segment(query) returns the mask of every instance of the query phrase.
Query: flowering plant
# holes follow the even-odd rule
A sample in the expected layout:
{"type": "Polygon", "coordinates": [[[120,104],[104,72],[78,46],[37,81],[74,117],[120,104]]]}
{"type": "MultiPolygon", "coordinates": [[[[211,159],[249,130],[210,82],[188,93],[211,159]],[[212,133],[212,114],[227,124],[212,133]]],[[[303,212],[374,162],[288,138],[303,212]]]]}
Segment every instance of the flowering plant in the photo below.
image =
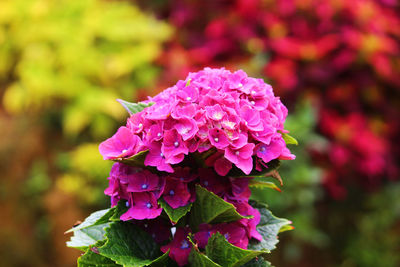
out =
{"type": "Polygon", "coordinates": [[[78,266],[101,264],[131,266],[212,266],[271,266],[263,257],[276,246],[278,233],[292,228],[290,221],[273,216],[266,206],[257,202],[257,198],[251,195],[251,187],[280,189],[269,178],[280,178],[277,169],[280,160],[294,159],[286,145],[297,142],[284,129],[287,110],[278,97],[274,96],[272,88],[261,80],[249,77],[243,71],[231,72],[227,70],[206,68],[196,73],[190,73],[187,78],[146,101],[136,104],[118,100],[130,113],[126,126],[120,127],[112,137],[101,143],[99,149],[105,160],[115,161],[110,173],[109,186],[104,193],[111,197],[111,208],[93,213],[81,224],[71,229],[74,235],[66,245],[86,251],[78,260],[78,266]]]}

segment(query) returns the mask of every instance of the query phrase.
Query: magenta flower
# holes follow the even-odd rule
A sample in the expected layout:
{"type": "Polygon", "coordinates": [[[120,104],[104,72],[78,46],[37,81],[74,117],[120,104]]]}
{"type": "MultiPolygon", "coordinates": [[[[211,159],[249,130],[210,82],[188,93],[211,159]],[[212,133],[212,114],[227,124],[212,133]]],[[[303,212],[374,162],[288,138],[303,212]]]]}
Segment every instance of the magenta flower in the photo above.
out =
{"type": "Polygon", "coordinates": [[[194,237],[197,242],[198,247],[201,248],[205,248],[208,242],[208,240],[211,236],[211,235],[215,233],[215,231],[211,225],[209,224],[200,224],[199,226],[199,230],[198,232],[194,234],[194,237]]]}
{"type": "Polygon", "coordinates": [[[220,177],[217,177],[213,170],[209,168],[205,169],[200,169],[198,170],[199,174],[200,185],[207,189],[208,190],[218,195],[226,191],[228,184],[224,183],[225,179],[220,179],[220,177]]]}
{"type": "Polygon", "coordinates": [[[137,193],[132,193],[130,198],[128,202],[129,206],[128,211],[119,218],[124,221],[135,219],[138,220],[148,219],[152,219],[157,217],[162,213],[162,208],[158,206],[157,200],[154,194],[150,192],[135,192],[137,193]]]}
{"type": "Polygon", "coordinates": [[[109,186],[104,190],[104,194],[110,196],[111,198],[111,206],[114,207],[118,202],[121,198],[119,192],[120,194],[120,189],[119,182],[118,178],[113,177],[109,177],[109,186]]]}
{"type": "Polygon", "coordinates": [[[218,175],[223,176],[227,175],[232,168],[232,163],[228,160],[222,156],[215,160],[215,161],[213,166],[218,175]]]}
{"type": "Polygon", "coordinates": [[[185,153],[186,156],[189,152],[185,142],[182,139],[182,138],[175,129],[172,130],[168,130],[164,132],[164,137],[162,145],[161,150],[165,157],[167,163],[176,164],[182,161],[185,153]]]}
{"type": "Polygon", "coordinates": [[[105,160],[121,158],[130,156],[137,153],[142,147],[142,143],[139,137],[135,135],[126,127],[120,127],[116,133],[110,138],[100,144],[99,149],[101,154],[105,160]]]}
{"type": "Polygon", "coordinates": [[[223,130],[216,128],[214,128],[209,130],[209,139],[211,144],[218,149],[225,149],[230,143],[226,134],[223,130]]]}
{"type": "Polygon", "coordinates": [[[189,167],[178,167],[174,168],[174,173],[167,176],[167,179],[172,179],[179,180],[179,181],[187,183],[192,181],[198,178],[198,174],[194,173],[191,172],[191,168],[189,167]]]}
{"type": "Polygon", "coordinates": [[[229,178],[229,179],[231,183],[232,190],[232,194],[230,197],[231,199],[239,201],[243,201],[247,202],[248,201],[251,194],[251,192],[248,185],[249,181],[249,178],[229,178]]]}
{"type": "MultiPolygon", "coordinates": [[[[148,124],[146,121],[143,117],[143,113],[138,113],[131,115],[129,119],[128,117],[127,124],[127,128],[129,128],[133,133],[137,134],[141,132],[142,132],[145,127],[144,123],[145,124],[148,124]]],[[[146,125],[147,128],[148,125],[146,125]]]]}
{"type": "Polygon", "coordinates": [[[140,172],[136,173],[131,177],[127,190],[129,192],[142,192],[153,191],[159,189],[160,184],[160,180],[158,176],[154,174],[147,170],[143,170],[140,172]]]}
{"type": "Polygon", "coordinates": [[[256,148],[255,149],[256,155],[260,158],[266,163],[274,159],[276,159],[281,155],[283,147],[285,147],[284,141],[282,139],[282,141],[278,139],[279,140],[272,140],[270,144],[268,145],[262,144],[258,144],[256,148]]]}
{"type": "Polygon", "coordinates": [[[149,152],[146,157],[144,163],[147,166],[152,166],[156,167],[160,171],[165,171],[170,173],[174,172],[171,166],[167,163],[166,164],[166,159],[164,155],[161,151],[161,143],[155,142],[153,142],[148,145],[149,151],[149,152]]]}
{"type": "Polygon", "coordinates": [[[185,117],[181,118],[180,118],[176,124],[175,123],[174,127],[177,131],[180,136],[181,134],[182,139],[185,141],[189,139],[193,138],[198,131],[199,130],[197,124],[195,120],[185,117]]]}
{"type": "Polygon", "coordinates": [[[161,251],[164,253],[170,250],[169,254],[170,258],[176,261],[179,266],[183,266],[187,264],[192,245],[187,238],[188,233],[190,232],[190,228],[177,228],[172,242],[166,245],[161,247],[161,251]]]}
{"type": "Polygon", "coordinates": [[[235,222],[233,223],[226,223],[215,225],[214,229],[217,233],[218,232],[224,236],[228,242],[234,245],[243,249],[247,249],[249,239],[248,238],[246,233],[246,229],[240,224],[235,222]]]}
{"type": "Polygon", "coordinates": [[[153,142],[154,141],[160,141],[163,137],[163,126],[164,122],[162,121],[160,122],[159,122],[150,126],[148,131],[145,137],[146,142],[149,143],[153,142]]]}
{"type": "Polygon", "coordinates": [[[226,115],[225,110],[224,112],[219,104],[216,104],[212,106],[206,106],[205,108],[206,112],[206,116],[210,119],[216,121],[221,121],[224,117],[226,115]]]}
{"type": "Polygon", "coordinates": [[[227,159],[233,163],[246,174],[250,173],[253,167],[253,158],[252,160],[253,148],[256,146],[252,143],[249,143],[238,149],[233,149],[229,147],[225,149],[225,158],[227,159]]]}
{"type": "Polygon", "coordinates": [[[163,197],[166,202],[173,208],[175,209],[179,207],[186,206],[188,203],[191,197],[191,195],[188,189],[187,183],[184,182],[179,180],[173,179],[167,179],[165,188],[164,189],[163,197]]]}
{"type": "Polygon", "coordinates": [[[263,130],[263,126],[260,115],[260,112],[249,105],[246,104],[241,107],[240,112],[242,117],[244,121],[245,126],[251,131],[258,131],[263,130]]]}
{"type": "Polygon", "coordinates": [[[239,223],[245,227],[247,232],[247,235],[249,239],[254,238],[260,241],[262,240],[262,238],[261,234],[257,231],[256,227],[260,221],[260,214],[258,210],[254,208],[249,204],[245,202],[235,202],[232,204],[234,204],[237,210],[237,212],[243,216],[254,216],[250,219],[242,219],[237,223],[239,223]]]}

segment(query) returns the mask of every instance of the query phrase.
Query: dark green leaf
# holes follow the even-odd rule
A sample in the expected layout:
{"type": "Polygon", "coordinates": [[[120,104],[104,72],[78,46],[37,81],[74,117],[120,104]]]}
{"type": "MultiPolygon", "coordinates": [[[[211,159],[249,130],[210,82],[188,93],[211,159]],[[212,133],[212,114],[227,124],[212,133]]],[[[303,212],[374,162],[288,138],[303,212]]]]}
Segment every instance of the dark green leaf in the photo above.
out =
{"type": "Polygon", "coordinates": [[[266,261],[263,257],[258,257],[243,265],[243,267],[273,267],[270,262],[266,261]]]}
{"type": "Polygon", "coordinates": [[[191,252],[190,252],[188,261],[189,261],[191,267],[220,267],[222,266],[214,262],[205,255],[204,253],[200,252],[196,244],[193,242],[191,234],[190,236],[189,234],[188,239],[192,244],[192,247],[191,252]]]}
{"type": "Polygon", "coordinates": [[[195,231],[198,225],[204,223],[208,223],[213,224],[227,222],[235,221],[244,218],[251,218],[242,216],[237,212],[235,207],[232,204],[225,201],[223,199],[199,185],[196,185],[196,200],[193,205],[190,215],[190,222],[195,231]]]}
{"type": "Polygon", "coordinates": [[[222,266],[214,262],[210,259],[204,254],[194,248],[193,247],[189,256],[189,260],[190,266],[195,267],[220,267],[222,266]]]}
{"type": "Polygon", "coordinates": [[[144,151],[142,151],[130,157],[126,158],[122,158],[114,159],[113,161],[122,163],[135,167],[145,167],[144,162],[148,152],[148,150],[144,151]]]}
{"type": "Polygon", "coordinates": [[[163,209],[166,213],[172,222],[175,224],[179,221],[179,219],[186,215],[190,210],[192,206],[192,203],[189,204],[185,206],[174,209],[167,203],[162,199],[161,198],[158,202],[163,209]]]}
{"type": "Polygon", "coordinates": [[[294,145],[298,145],[298,141],[293,137],[286,133],[281,133],[284,140],[287,145],[294,144],[294,145]]]}
{"type": "Polygon", "coordinates": [[[130,115],[136,114],[136,113],[140,112],[146,108],[151,106],[155,104],[154,102],[145,103],[141,102],[137,103],[133,103],[119,99],[116,100],[127,110],[130,115]]]}
{"type": "Polygon", "coordinates": [[[105,235],[107,239],[105,245],[98,248],[99,253],[104,256],[113,260],[117,263],[122,265],[125,267],[131,267],[148,266],[154,262],[158,262],[165,258],[162,254],[159,260],[158,258],[161,254],[158,246],[150,235],[132,223],[119,221],[121,222],[113,222],[107,230],[105,235]]]}
{"type": "Polygon", "coordinates": [[[151,262],[151,264],[147,266],[156,267],[162,267],[169,266],[169,264],[167,264],[169,261],[170,260],[169,255],[169,249],[168,251],[157,258],[151,262]]]}
{"type": "Polygon", "coordinates": [[[279,242],[278,239],[278,233],[283,231],[292,229],[292,227],[288,226],[292,223],[289,220],[281,218],[276,217],[269,211],[265,205],[252,203],[253,207],[257,208],[261,215],[260,222],[257,226],[258,232],[262,235],[263,239],[261,242],[252,240],[249,246],[250,249],[257,250],[271,250],[275,249],[275,245],[279,242]]]}
{"type": "Polygon", "coordinates": [[[110,259],[99,254],[95,253],[89,248],[88,248],[84,255],[80,256],[78,259],[77,263],[78,267],[94,267],[92,266],[101,267],[121,267],[123,266],[117,264],[113,261],[110,259]]]}
{"type": "Polygon", "coordinates": [[[82,250],[86,250],[90,245],[94,245],[95,243],[104,239],[105,239],[105,228],[109,227],[111,223],[104,223],[106,224],[94,225],[72,232],[75,234],[71,237],[71,240],[67,242],[67,246],[70,247],[76,248],[82,250]]]}
{"type": "Polygon", "coordinates": [[[70,229],[64,233],[69,233],[92,226],[97,225],[103,224],[108,222],[110,217],[113,215],[114,211],[113,209],[106,209],[98,211],[97,211],[93,213],[85,219],[82,223],[75,227],[70,229]]]}
{"type": "Polygon", "coordinates": [[[235,246],[230,243],[226,240],[224,236],[219,233],[216,233],[209,238],[208,243],[205,249],[207,256],[213,261],[225,267],[237,267],[241,266],[256,257],[268,253],[265,251],[245,250],[235,246]]]}

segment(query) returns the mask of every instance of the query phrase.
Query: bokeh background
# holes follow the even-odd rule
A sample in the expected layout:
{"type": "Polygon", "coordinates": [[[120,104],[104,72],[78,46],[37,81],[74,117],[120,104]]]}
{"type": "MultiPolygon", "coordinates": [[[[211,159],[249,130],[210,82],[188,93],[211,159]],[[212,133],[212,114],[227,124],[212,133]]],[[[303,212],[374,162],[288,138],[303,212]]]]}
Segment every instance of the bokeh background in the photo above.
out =
{"type": "Polygon", "coordinates": [[[0,266],[75,266],[79,252],[66,247],[64,231],[93,211],[109,206],[109,200],[103,195],[110,163],[103,161],[97,150],[99,142],[109,137],[125,121],[127,114],[114,99],[138,101],[174,84],[190,71],[197,71],[206,66],[227,68],[231,70],[243,69],[251,76],[265,78],[289,109],[287,127],[300,143],[293,151],[298,157],[295,161],[282,164],[281,173],[285,183],[282,194],[274,191],[265,196],[275,214],[292,220],[296,230],[282,234],[278,249],[271,254],[271,262],[277,266],[349,266],[400,267],[400,181],[399,177],[400,133],[400,2],[396,0],[155,0],[0,0],[0,266]]]}

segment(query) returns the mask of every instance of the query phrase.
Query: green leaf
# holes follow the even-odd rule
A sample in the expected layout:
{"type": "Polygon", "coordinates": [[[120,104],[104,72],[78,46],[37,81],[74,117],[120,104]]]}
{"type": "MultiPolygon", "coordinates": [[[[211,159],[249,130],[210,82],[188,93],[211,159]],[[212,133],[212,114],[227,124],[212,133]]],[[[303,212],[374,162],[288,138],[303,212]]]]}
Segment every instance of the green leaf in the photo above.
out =
{"type": "Polygon", "coordinates": [[[189,259],[190,266],[195,267],[220,267],[222,266],[214,262],[210,259],[204,254],[199,251],[193,247],[189,255],[189,259]]]}
{"type": "Polygon", "coordinates": [[[166,203],[164,199],[160,199],[158,202],[160,206],[161,206],[168,216],[173,223],[176,224],[179,220],[181,218],[187,214],[190,210],[192,207],[192,203],[189,204],[185,206],[174,209],[167,203],[166,203]]]}
{"type": "Polygon", "coordinates": [[[95,266],[98,267],[120,267],[122,266],[115,263],[115,262],[108,258],[94,252],[89,248],[88,248],[84,255],[83,255],[78,258],[77,265],[79,267],[91,267],[95,266]]]}
{"type": "Polygon", "coordinates": [[[163,254],[159,257],[152,261],[150,265],[147,266],[156,267],[161,267],[170,266],[166,264],[170,260],[169,255],[169,249],[167,252],[163,254]]]}
{"type": "Polygon", "coordinates": [[[242,266],[245,267],[273,267],[270,262],[266,261],[263,257],[257,257],[252,260],[244,265],[242,266]]]}
{"type": "Polygon", "coordinates": [[[214,224],[226,222],[236,221],[243,218],[252,218],[250,217],[245,217],[239,214],[236,209],[232,204],[225,201],[223,199],[199,185],[196,185],[196,200],[193,205],[190,215],[190,222],[195,231],[198,225],[204,223],[214,224]]]}
{"type": "Polygon", "coordinates": [[[188,260],[190,264],[190,266],[195,267],[220,267],[222,266],[214,262],[203,253],[199,251],[199,250],[196,244],[193,242],[191,234],[189,234],[188,239],[192,244],[192,248],[190,253],[189,256],[188,260]]]}
{"type": "Polygon", "coordinates": [[[113,208],[114,211],[112,216],[111,216],[109,220],[112,221],[120,221],[120,217],[128,210],[128,207],[126,207],[126,201],[124,200],[120,200],[117,205],[113,208]]]}
{"type": "Polygon", "coordinates": [[[113,161],[122,163],[135,167],[145,167],[144,162],[148,152],[148,150],[144,151],[142,151],[130,157],[126,158],[122,158],[114,159],[113,161]]]}
{"type": "Polygon", "coordinates": [[[192,79],[188,79],[185,86],[186,86],[186,87],[190,85],[192,79]]]}
{"type": "Polygon", "coordinates": [[[249,181],[249,187],[252,188],[257,188],[261,189],[270,188],[275,190],[281,192],[281,190],[275,183],[271,182],[264,181],[253,179],[249,181]]]}
{"type": "Polygon", "coordinates": [[[281,133],[284,140],[287,145],[294,144],[294,145],[298,145],[298,141],[293,137],[286,133],[281,133]]]}
{"type": "Polygon", "coordinates": [[[294,228],[290,227],[291,221],[281,218],[276,217],[267,209],[266,205],[252,203],[253,208],[257,208],[261,216],[260,221],[257,227],[258,232],[262,235],[263,239],[261,242],[252,240],[249,246],[249,249],[258,250],[271,250],[275,249],[278,242],[278,233],[289,230],[294,228]]]}
{"type": "Polygon", "coordinates": [[[104,224],[94,225],[81,229],[73,231],[74,235],[72,236],[70,241],[67,242],[67,246],[70,247],[76,248],[82,250],[86,250],[89,246],[93,245],[97,242],[105,239],[105,232],[106,234],[105,228],[109,227],[111,223],[106,223],[104,224]]]}
{"type": "Polygon", "coordinates": [[[77,226],[66,231],[65,233],[68,233],[83,229],[92,226],[107,223],[114,213],[114,211],[111,207],[111,209],[106,209],[94,212],[89,216],[83,222],[77,226]]]}
{"type": "Polygon", "coordinates": [[[228,242],[224,236],[219,233],[216,233],[209,238],[208,243],[205,249],[207,256],[213,261],[225,267],[237,267],[241,266],[256,257],[267,253],[266,251],[246,250],[240,248],[235,246],[228,242]]]}
{"type": "Polygon", "coordinates": [[[113,260],[117,263],[122,265],[125,267],[132,267],[147,266],[153,263],[158,263],[165,258],[164,254],[160,257],[160,249],[150,235],[132,223],[119,221],[121,222],[113,222],[107,230],[105,235],[107,239],[106,243],[102,246],[98,248],[99,253],[104,256],[113,260]]]}
{"type": "Polygon", "coordinates": [[[155,104],[154,102],[142,103],[144,102],[134,103],[133,103],[119,99],[116,100],[127,110],[130,115],[136,114],[136,113],[140,112],[146,108],[151,106],[155,104]]]}

